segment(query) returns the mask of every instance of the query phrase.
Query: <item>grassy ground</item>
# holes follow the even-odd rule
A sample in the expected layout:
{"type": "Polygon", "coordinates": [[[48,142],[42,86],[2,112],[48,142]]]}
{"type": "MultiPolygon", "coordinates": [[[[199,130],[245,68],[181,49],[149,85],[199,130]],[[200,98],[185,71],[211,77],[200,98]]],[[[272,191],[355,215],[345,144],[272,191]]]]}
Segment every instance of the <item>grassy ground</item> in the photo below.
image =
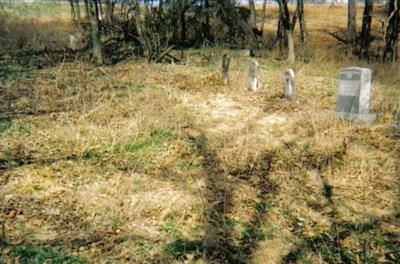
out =
{"type": "MultiPolygon", "coordinates": [[[[345,8],[308,8],[310,37],[309,50],[299,53],[297,72],[298,98],[291,103],[282,99],[282,74],[287,66],[278,53],[268,53],[260,59],[261,91],[256,93],[247,92],[247,68],[251,60],[238,51],[211,49],[187,51],[183,65],[149,64],[143,60],[123,62],[112,66],[94,67],[81,61],[51,63],[52,57],[29,55],[27,64],[8,50],[2,50],[0,124],[0,219],[4,222],[6,241],[0,236],[1,260],[7,263],[160,263],[396,263],[400,261],[399,140],[389,135],[399,92],[400,77],[398,65],[383,65],[377,62],[369,63],[348,57],[339,50],[344,46],[327,33],[335,31],[344,32],[345,23],[335,23],[345,20],[345,8]],[[378,113],[378,122],[368,125],[341,120],[334,115],[337,68],[350,65],[368,66],[374,70],[372,112],[378,113]],[[230,84],[222,87],[219,75],[220,58],[223,51],[232,55],[230,84]]],[[[274,27],[270,16],[271,32],[274,27]]]]}

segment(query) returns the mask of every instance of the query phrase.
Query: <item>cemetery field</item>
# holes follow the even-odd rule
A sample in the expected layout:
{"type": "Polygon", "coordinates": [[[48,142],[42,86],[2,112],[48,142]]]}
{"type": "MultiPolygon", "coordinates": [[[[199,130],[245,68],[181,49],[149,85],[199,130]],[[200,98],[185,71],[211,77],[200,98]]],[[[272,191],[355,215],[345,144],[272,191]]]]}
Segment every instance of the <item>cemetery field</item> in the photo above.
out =
{"type": "MultiPolygon", "coordinates": [[[[174,65],[149,63],[145,60],[125,60],[113,65],[94,66],[79,55],[47,52],[33,53],[22,49],[0,49],[0,263],[305,263],[400,263],[400,141],[391,131],[400,91],[399,63],[386,65],[375,61],[369,63],[347,55],[340,43],[328,32],[343,32],[346,23],[335,24],[336,18],[346,16],[344,5],[332,9],[309,6],[309,34],[313,36],[307,49],[298,48],[296,75],[297,95],[295,100],[289,101],[282,98],[282,78],[288,64],[278,52],[262,52],[259,61],[260,90],[256,92],[247,91],[250,59],[243,51],[218,48],[185,50],[182,63],[174,65]],[[367,124],[343,120],[334,113],[337,87],[337,72],[340,68],[354,65],[372,68],[372,92],[370,112],[379,115],[375,123],[367,124]],[[229,53],[231,60],[229,85],[222,85],[220,74],[222,53],[229,53]]],[[[55,40],[54,45],[60,45],[58,36],[65,36],[69,25],[57,20],[60,30],[49,31],[55,40]]],[[[273,35],[272,23],[268,32],[273,35]]]]}

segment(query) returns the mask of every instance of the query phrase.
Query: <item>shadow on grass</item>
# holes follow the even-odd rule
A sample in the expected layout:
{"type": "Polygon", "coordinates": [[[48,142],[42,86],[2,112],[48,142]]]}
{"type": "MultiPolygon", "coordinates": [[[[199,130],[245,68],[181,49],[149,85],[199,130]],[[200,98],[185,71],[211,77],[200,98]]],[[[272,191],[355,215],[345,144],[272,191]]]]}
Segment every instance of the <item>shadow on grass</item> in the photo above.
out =
{"type": "Polygon", "coordinates": [[[193,255],[195,259],[202,259],[210,263],[250,263],[252,252],[257,248],[257,244],[261,241],[266,239],[266,235],[261,230],[263,222],[268,206],[268,196],[276,191],[276,187],[268,178],[274,153],[268,153],[261,158],[254,167],[249,167],[241,171],[228,172],[223,169],[219,160],[215,152],[207,148],[206,140],[202,138],[202,144],[196,144],[197,151],[204,159],[204,168],[206,175],[205,210],[203,214],[205,231],[203,238],[200,240],[188,240],[178,239],[167,245],[164,249],[162,260],[157,260],[152,263],[170,262],[171,258],[178,260],[185,260],[187,255],[193,255]],[[237,187],[235,183],[238,178],[253,186],[258,197],[259,202],[254,206],[255,212],[250,221],[246,223],[243,233],[239,239],[234,236],[233,232],[234,224],[229,216],[234,206],[232,197],[234,191],[237,187]]]}
{"type": "Polygon", "coordinates": [[[10,246],[8,251],[3,253],[5,254],[0,255],[0,263],[3,258],[6,262],[4,263],[19,263],[40,264],[44,263],[53,264],[82,264],[87,263],[84,259],[78,256],[68,254],[59,251],[53,248],[46,247],[33,245],[19,245],[17,246],[10,246]]]}
{"type": "MultiPolygon", "coordinates": [[[[381,226],[387,224],[394,226],[390,230],[399,230],[400,224],[395,223],[400,217],[400,212],[395,213],[393,216],[387,218],[375,217],[371,217],[368,221],[362,222],[358,222],[340,221],[337,210],[337,206],[333,200],[334,188],[329,184],[328,180],[321,176],[322,186],[322,191],[327,201],[325,207],[330,209],[328,215],[332,226],[329,230],[310,237],[302,238],[300,242],[282,259],[281,264],[292,263],[313,263],[309,256],[314,255],[318,256],[320,262],[331,263],[400,263],[400,237],[398,231],[389,232],[381,226]]],[[[314,163],[306,164],[310,169],[315,169],[320,172],[327,168],[337,166],[331,161],[338,160],[342,160],[347,151],[347,145],[344,144],[342,150],[336,152],[325,162],[317,166],[314,163]]],[[[300,233],[295,228],[294,233],[300,233]]],[[[398,172],[400,167],[396,167],[398,172]]]]}
{"type": "Polygon", "coordinates": [[[300,261],[307,262],[307,256],[311,253],[318,255],[320,259],[327,263],[400,263],[400,238],[397,234],[390,232],[384,232],[381,228],[382,220],[372,220],[364,223],[356,223],[344,222],[336,224],[329,232],[325,232],[303,240],[299,245],[290,251],[288,255],[284,258],[281,263],[297,263],[300,261]],[[359,244],[358,248],[349,248],[346,244],[347,239],[351,239],[359,244]],[[373,251],[377,246],[385,250],[380,255],[373,251]]]}

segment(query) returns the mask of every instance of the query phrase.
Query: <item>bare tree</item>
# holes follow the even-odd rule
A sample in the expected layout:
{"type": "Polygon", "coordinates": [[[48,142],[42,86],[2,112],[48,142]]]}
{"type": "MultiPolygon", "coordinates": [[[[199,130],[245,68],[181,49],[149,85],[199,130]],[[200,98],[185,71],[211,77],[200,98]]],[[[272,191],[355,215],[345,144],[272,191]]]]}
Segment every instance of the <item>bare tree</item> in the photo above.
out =
{"type": "Polygon", "coordinates": [[[263,2],[262,9],[262,13],[261,17],[262,15],[261,19],[262,23],[260,29],[263,36],[264,31],[264,27],[266,18],[266,12],[267,4],[267,0],[264,0],[263,2]]]}
{"type": "Polygon", "coordinates": [[[204,4],[205,20],[203,26],[203,34],[205,38],[209,41],[213,41],[213,38],[211,34],[210,19],[210,4],[209,0],[204,0],[204,4]]]}
{"type": "MultiPolygon", "coordinates": [[[[87,15],[89,23],[83,32],[82,36],[86,40],[86,44],[91,43],[93,58],[98,63],[104,62],[103,45],[116,45],[119,49],[105,49],[107,53],[128,52],[133,55],[146,57],[151,61],[162,61],[165,54],[175,47],[181,45],[199,45],[203,41],[222,43],[226,42],[248,48],[252,50],[262,47],[261,37],[263,32],[266,15],[267,0],[263,1],[261,17],[262,25],[257,24],[256,0],[249,0],[249,8],[239,6],[237,0],[160,0],[155,7],[155,0],[131,0],[127,3],[122,4],[118,18],[114,14],[114,10],[117,0],[82,0],[81,3],[87,15]]],[[[283,44],[282,48],[289,46],[289,54],[288,59],[292,68],[295,61],[295,53],[293,36],[287,3],[288,0],[280,0],[280,30],[279,41],[283,44]]],[[[74,17],[79,26],[79,0],[69,0],[74,17]]],[[[298,9],[296,18],[300,21],[304,21],[302,7],[303,0],[298,0],[298,9]]]]}
{"type": "Polygon", "coordinates": [[[105,9],[104,14],[104,19],[106,24],[111,25],[113,20],[113,17],[114,7],[116,3],[116,0],[104,0],[105,9]]]}
{"type": "Polygon", "coordinates": [[[100,36],[98,16],[98,8],[99,0],[84,0],[88,5],[88,12],[90,23],[90,31],[91,41],[92,51],[92,55],[97,64],[103,64],[104,62],[103,58],[102,45],[100,41],[100,36]]]}
{"type": "Polygon", "coordinates": [[[84,1],[84,5],[85,9],[86,20],[89,20],[90,19],[89,8],[89,4],[87,0],[82,0],[84,1]]]}
{"type": "Polygon", "coordinates": [[[71,12],[72,18],[75,24],[76,29],[79,31],[80,31],[81,27],[81,22],[80,9],[80,5],[79,0],[69,0],[69,1],[71,8],[71,12]]]}
{"type": "Polygon", "coordinates": [[[390,61],[394,62],[396,59],[396,45],[398,40],[398,36],[400,31],[400,0],[390,0],[388,4],[388,14],[387,27],[385,33],[385,40],[384,61],[388,62],[390,61]]]}
{"type": "Polygon", "coordinates": [[[371,34],[370,36],[372,18],[373,4],[373,0],[365,0],[365,5],[364,9],[362,25],[362,29],[360,39],[360,47],[361,45],[360,52],[360,57],[368,58],[369,54],[368,54],[370,42],[371,42],[371,34]]]}
{"type": "Polygon", "coordinates": [[[266,9],[266,0],[264,0],[262,14],[262,25],[260,29],[258,28],[257,23],[257,14],[256,10],[255,1],[253,0],[249,0],[250,18],[249,25],[250,23],[251,31],[253,32],[255,39],[256,42],[258,43],[258,42],[257,38],[261,36],[262,36],[263,32],[264,23],[265,19],[266,9]]]}
{"type": "Polygon", "coordinates": [[[301,42],[304,43],[306,38],[305,36],[306,34],[306,29],[304,13],[304,0],[297,0],[296,10],[293,16],[292,23],[292,31],[294,31],[297,20],[298,20],[300,28],[300,32],[301,42]]]}
{"type": "Polygon", "coordinates": [[[143,31],[143,27],[141,19],[141,12],[139,2],[138,0],[132,0],[131,3],[131,7],[134,12],[134,22],[136,31],[138,35],[137,40],[139,45],[138,48],[139,51],[139,55],[143,55],[144,53],[144,47],[149,45],[144,44],[146,43],[145,38],[143,31]]]}
{"type": "MultiPolygon", "coordinates": [[[[288,61],[292,69],[295,69],[295,49],[292,29],[289,12],[287,2],[287,0],[278,0],[280,17],[278,25],[278,31],[280,35],[278,35],[278,41],[282,42],[286,40],[281,38],[285,36],[287,40],[288,52],[288,61]]],[[[281,47],[284,46],[281,43],[281,47]]]]}
{"type": "Polygon", "coordinates": [[[249,1],[250,15],[250,24],[253,30],[257,30],[257,25],[256,10],[254,0],[249,0],[248,3],[249,1]]]}
{"type": "Polygon", "coordinates": [[[347,40],[350,45],[353,46],[355,45],[357,36],[356,25],[356,15],[357,1],[355,0],[348,0],[348,15],[347,34],[347,40]]]}

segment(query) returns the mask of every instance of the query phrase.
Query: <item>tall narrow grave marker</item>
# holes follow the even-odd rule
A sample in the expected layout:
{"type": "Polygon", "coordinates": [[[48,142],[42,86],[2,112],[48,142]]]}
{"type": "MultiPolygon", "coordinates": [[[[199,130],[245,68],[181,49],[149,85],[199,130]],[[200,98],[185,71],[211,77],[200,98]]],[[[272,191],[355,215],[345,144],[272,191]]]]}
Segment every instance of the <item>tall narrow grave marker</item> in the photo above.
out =
{"type": "Polygon", "coordinates": [[[254,92],[257,90],[258,84],[258,76],[257,72],[258,70],[258,66],[259,64],[257,59],[253,58],[251,62],[250,68],[249,71],[249,90],[254,92]]]}
{"type": "Polygon", "coordinates": [[[283,80],[284,88],[284,98],[291,100],[295,98],[296,93],[295,78],[295,74],[293,70],[291,69],[289,69],[285,71],[283,80]]]}
{"type": "Polygon", "coordinates": [[[224,85],[227,85],[229,82],[229,73],[230,57],[226,54],[225,53],[222,57],[222,81],[224,85]]]}

